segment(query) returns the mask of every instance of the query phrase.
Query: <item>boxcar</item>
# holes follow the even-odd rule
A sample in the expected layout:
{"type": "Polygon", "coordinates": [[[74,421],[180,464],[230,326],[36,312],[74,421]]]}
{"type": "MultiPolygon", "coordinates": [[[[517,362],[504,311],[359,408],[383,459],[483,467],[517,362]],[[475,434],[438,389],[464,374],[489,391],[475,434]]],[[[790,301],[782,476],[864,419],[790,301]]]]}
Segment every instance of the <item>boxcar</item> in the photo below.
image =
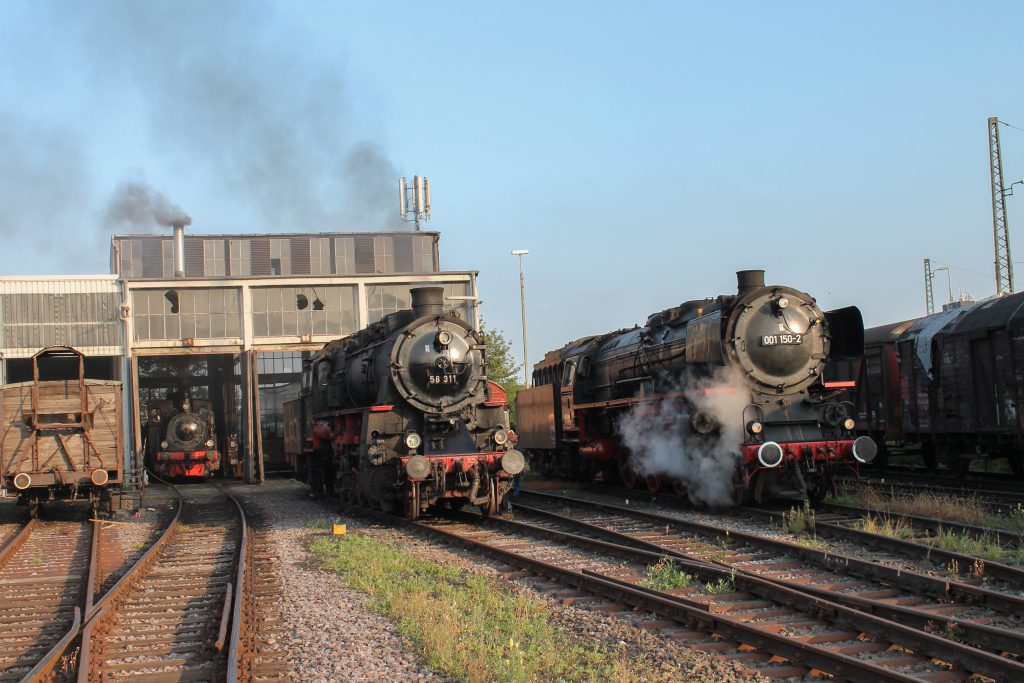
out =
{"type": "Polygon", "coordinates": [[[33,357],[33,381],[5,385],[0,390],[0,426],[4,430],[0,442],[0,460],[4,492],[15,492],[35,513],[39,504],[46,501],[88,499],[95,506],[110,503],[110,492],[123,481],[122,404],[122,385],[119,381],[86,379],[83,354],[70,347],[56,346],[43,349],[33,357]]]}

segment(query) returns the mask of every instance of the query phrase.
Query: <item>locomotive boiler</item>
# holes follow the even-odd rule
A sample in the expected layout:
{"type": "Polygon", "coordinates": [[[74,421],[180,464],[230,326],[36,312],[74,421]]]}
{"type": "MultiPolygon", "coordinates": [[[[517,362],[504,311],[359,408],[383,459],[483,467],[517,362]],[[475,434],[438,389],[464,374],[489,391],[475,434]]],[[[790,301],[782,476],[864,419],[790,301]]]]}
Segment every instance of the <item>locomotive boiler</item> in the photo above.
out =
{"type": "Polygon", "coordinates": [[[489,515],[500,508],[526,459],[510,445],[505,401],[493,393],[486,379],[486,350],[481,336],[471,325],[443,309],[443,287],[412,288],[412,309],[393,313],[352,336],[331,342],[304,364],[303,388],[298,399],[285,405],[286,453],[296,470],[314,489],[332,493],[352,502],[415,518],[431,505],[445,501],[453,506],[472,505],[489,515]]]}
{"type": "Polygon", "coordinates": [[[217,441],[213,403],[207,400],[191,399],[186,395],[176,394],[170,398],[150,401],[148,408],[148,418],[146,426],[146,455],[147,465],[154,474],[163,477],[208,478],[220,470],[221,459],[217,441]]]}
{"type": "Polygon", "coordinates": [[[837,469],[872,461],[877,447],[869,437],[855,438],[851,405],[835,399],[835,393],[822,382],[822,367],[829,357],[863,352],[863,323],[856,307],[824,313],[809,294],[784,286],[765,286],[763,270],[739,271],[737,293],[685,303],[651,315],[644,326],[581,339],[546,355],[534,368],[534,385],[517,396],[517,428],[522,448],[542,472],[605,481],[617,479],[630,489],[640,483],[657,492],[666,481],[696,501],[716,505],[735,504],[749,498],[760,502],[774,495],[793,494],[819,499],[834,488],[837,469]]]}

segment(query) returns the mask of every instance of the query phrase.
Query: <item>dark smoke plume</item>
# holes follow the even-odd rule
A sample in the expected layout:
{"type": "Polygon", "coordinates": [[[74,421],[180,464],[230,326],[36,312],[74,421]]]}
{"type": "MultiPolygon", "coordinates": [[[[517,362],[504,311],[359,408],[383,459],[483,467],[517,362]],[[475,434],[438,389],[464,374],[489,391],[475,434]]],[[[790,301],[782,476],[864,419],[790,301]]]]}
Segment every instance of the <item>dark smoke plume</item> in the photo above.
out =
{"type": "Polygon", "coordinates": [[[136,230],[150,231],[158,227],[186,226],[191,224],[192,218],[182,209],[173,203],[164,195],[140,181],[123,181],[118,187],[110,201],[106,211],[106,224],[110,227],[127,225],[136,230]]]}
{"type": "Polygon", "coordinates": [[[149,121],[152,149],[184,174],[203,178],[225,207],[238,206],[239,219],[263,230],[361,230],[402,229],[394,190],[399,174],[379,144],[368,142],[377,116],[355,117],[348,85],[341,76],[345,64],[306,55],[306,37],[289,28],[288,16],[273,5],[261,3],[97,2],[75,4],[76,11],[57,17],[90,48],[91,70],[102,90],[134,84],[149,121]]]}
{"type": "Polygon", "coordinates": [[[23,274],[32,262],[25,259],[26,250],[33,250],[47,257],[41,268],[50,273],[78,273],[95,269],[93,263],[102,263],[105,244],[95,239],[84,227],[94,222],[90,202],[90,177],[80,139],[76,131],[0,111],[0,192],[0,237],[15,238],[14,244],[7,240],[0,254],[0,272],[7,274],[23,274]]]}

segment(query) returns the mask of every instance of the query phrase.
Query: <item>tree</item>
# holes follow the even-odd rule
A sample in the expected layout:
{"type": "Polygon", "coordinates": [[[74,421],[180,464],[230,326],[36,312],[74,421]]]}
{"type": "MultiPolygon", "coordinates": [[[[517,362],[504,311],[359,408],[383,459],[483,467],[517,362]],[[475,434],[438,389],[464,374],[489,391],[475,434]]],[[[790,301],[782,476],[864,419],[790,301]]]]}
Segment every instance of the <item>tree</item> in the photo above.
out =
{"type": "Polygon", "coordinates": [[[507,393],[508,397],[511,423],[515,423],[515,398],[517,393],[525,387],[519,377],[523,365],[516,363],[511,353],[511,343],[500,330],[486,328],[485,322],[481,320],[480,327],[487,349],[487,375],[488,379],[500,385],[507,393]]]}

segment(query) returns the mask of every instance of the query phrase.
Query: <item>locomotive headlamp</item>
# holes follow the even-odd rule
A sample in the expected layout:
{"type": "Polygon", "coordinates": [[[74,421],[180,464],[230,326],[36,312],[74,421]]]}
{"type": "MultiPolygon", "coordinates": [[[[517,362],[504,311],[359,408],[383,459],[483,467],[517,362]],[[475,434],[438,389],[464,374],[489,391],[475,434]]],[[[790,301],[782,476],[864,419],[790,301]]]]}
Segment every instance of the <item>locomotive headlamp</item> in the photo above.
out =
{"type": "Polygon", "coordinates": [[[163,447],[165,450],[168,446],[169,445],[167,441],[165,440],[160,443],[162,449],[163,447]]]}
{"type": "Polygon", "coordinates": [[[761,445],[757,451],[757,457],[760,463],[765,467],[771,468],[780,465],[783,459],[784,454],[781,447],[777,442],[769,441],[761,445]]]}
{"type": "Polygon", "coordinates": [[[776,303],[779,309],[784,309],[788,308],[789,304],[790,303],[788,299],[784,297],[780,297],[776,303]]]}
{"type": "Polygon", "coordinates": [[[422,443],[422,437],[418,433],[414,432],[408,432],[405,438],[405,444],[409,450],[413,450],[417,449],[422,443]]]}
{"type": "Polygon", "coordinates": [[[843,422],[842,425],[845,430],[852,430],[855,426],[855,419],[847,417],[843,422]]]}
{"type": "Polygon", "coordinates": [[[877,453],[877,445],[870,437],[862,436],[855,440],[852,446],[852,452],[854,459],[861,463],[869,463],[873,461],[877,453]]]}
{"type": "Polygon", "coordinates": [[[750,433],[755,435],[763,433],[763,424],[757,420],[753,420],[747,424],[747,428],[750,433]]]}
{"type": "Polygon", "coordinates": [[[436,339],[438,344],[442,346],[446,346],[450,344],[453,338],[451,333],[446,330],[440,330],[437,334],[436,339]]]}
{"type": "Polygon", "coordinates": [[[205,445],[209,448],[213,448],[215,444],[215,442],[211,439],[210,439],[205,442],[205,445]]]}
{"type": "Polygon", "coordinates": [[[504,429],[500,428],[495,431],[493,435],[493,439],[496,444],[500,446],[505,444],[508,440],[508,433],[504,429]]]}
{"type": "Polygon", "coordinates": [[[426,457],[419,455],[410,458],[406,463],[405,468],[408,478],[414,480],[424,480],[430,475],[431,467],[429,462],[426,457]]]}
{"type": "Polygon", "coordinates": [[[525,456],[520,452],[516,450],[509,450],[502,455],[501,464],[502,470],[511,475],[516,475],[521,473],[525,467],[525,456]]]}

